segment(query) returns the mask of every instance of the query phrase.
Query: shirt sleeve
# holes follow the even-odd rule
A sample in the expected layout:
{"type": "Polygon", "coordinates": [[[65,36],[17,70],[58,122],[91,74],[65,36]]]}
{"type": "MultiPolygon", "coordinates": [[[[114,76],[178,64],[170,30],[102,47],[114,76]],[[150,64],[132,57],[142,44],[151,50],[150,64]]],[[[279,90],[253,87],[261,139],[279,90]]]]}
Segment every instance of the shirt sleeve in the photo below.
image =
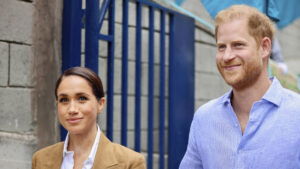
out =
{"type": "Polygon", "coordinates": [[[197,141],[195,137],[196,128],[197,124],[195,117],[194,118],[192,122],[189,135],[189,139],[188,143],[187,150],[183,158],[179,167],[179,169],[203,169],[202,161],[197,146],[197,141]]]}

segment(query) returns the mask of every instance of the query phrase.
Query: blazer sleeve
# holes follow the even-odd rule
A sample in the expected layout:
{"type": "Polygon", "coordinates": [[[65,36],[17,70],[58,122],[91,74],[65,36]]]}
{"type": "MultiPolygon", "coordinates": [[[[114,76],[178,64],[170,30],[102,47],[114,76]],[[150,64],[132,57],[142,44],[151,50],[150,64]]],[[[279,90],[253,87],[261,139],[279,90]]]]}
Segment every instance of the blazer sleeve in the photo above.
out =
{"type": "Polygon", "coordinates": [[[36,169],[36,154],[34,154],[32,158],[32,169],[36,169]]]}

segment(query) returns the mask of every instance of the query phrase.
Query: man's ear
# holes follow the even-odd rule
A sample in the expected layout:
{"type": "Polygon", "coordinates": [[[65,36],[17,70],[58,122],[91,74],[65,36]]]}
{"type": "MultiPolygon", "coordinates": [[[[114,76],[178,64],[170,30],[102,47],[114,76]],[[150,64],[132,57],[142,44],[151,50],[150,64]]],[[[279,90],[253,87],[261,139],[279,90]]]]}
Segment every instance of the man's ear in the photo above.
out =
{"type": "Polygon", "coordinates": [[[261,42],[262,56],[263,58],[267,58],[271,55],[272,45],[272,40],[268,37],[264,37],[261,42]]]}

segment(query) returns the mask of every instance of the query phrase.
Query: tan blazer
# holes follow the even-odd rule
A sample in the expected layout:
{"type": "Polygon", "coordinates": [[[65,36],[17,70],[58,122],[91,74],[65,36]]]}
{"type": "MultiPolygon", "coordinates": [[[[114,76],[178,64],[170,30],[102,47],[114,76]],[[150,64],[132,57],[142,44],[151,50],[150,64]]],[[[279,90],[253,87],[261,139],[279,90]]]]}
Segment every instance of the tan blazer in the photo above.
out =
{"type": "MultiPolygon", "coordinates": [[[[102,133],[101,133],[99,146],[98,147],[93,166],[93,169],[146,169],[146,166],[144,158],[142,155],[132,150],[115,143],[110,142],[106,136],[102,133]]],[[[34,153],[32,160],[32,169],[60,169],[62,162],[63,149],[64,143],[60,141],[60,143],[55,144],[42,149],[34,153]]]]}

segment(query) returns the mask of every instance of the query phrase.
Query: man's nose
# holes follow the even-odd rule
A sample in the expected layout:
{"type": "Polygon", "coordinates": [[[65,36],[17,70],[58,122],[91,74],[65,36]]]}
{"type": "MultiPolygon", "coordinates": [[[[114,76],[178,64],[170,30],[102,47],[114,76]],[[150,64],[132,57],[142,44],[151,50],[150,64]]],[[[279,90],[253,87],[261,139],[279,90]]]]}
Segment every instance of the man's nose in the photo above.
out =
{"type": "Polygon", "coordinates": [[[232,50],[230,49],[232,48],[226,48],[226,49],[223,56],[223,60],[226,62],[231,61],[235,56],[232,50]]]}

